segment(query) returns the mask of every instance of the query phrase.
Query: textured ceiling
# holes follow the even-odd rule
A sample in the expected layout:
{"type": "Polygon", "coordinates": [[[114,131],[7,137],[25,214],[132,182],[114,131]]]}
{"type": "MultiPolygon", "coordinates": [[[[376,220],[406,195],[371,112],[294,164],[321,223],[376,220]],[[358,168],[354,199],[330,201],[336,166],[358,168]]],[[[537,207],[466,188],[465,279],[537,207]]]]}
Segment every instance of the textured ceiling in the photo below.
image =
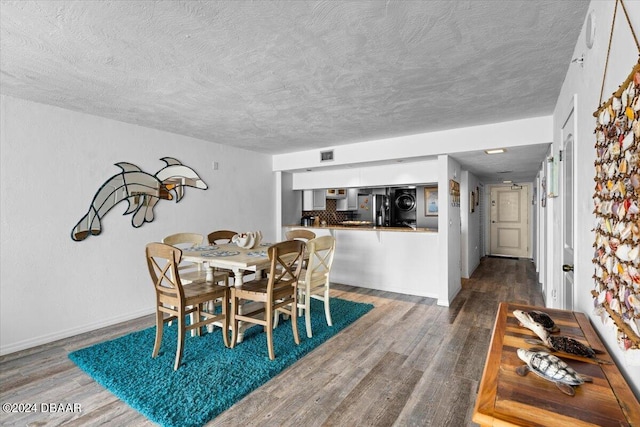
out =
{"type": "Polygon", "coordinates": [[[1,1],[0,6],[1,90],[3,94],[261,152],[274,154],[552,114],[588,7],[588,1],[527,0],[521,1],[367,1],[1,1]]]}

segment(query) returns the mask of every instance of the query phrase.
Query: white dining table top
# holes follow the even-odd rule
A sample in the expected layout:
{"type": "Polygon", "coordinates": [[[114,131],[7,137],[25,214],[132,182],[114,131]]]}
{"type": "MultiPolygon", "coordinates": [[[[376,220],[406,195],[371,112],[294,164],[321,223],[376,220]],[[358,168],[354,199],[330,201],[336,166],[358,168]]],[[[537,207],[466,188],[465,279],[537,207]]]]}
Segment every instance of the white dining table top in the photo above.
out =
{"type": "Polygon", "coordinates": [[[271,243],[262,243],[255,248],[249,249],[240,247],[233,243],[213,245],[206,245],[188,248],[183,249],[183,254],[182,259],[185,261],[205,263],[212,267],[235,269],[250,270],[254,271],[270,265],[267,250],[271,243]]]}

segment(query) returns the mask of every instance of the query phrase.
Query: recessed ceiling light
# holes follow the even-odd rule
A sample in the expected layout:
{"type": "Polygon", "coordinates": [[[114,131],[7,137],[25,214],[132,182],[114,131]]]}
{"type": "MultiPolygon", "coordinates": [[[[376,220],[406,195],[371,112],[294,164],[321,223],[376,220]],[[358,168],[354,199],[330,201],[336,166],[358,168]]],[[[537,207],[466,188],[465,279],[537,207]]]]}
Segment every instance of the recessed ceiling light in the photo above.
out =
{"type": "Polygon", "coordinates": [[[503,148],[498,148],[500,149],[496,149],[484,150],[486,154],[500,154],[505,152],[506,150],[503,148]]]}
{"type": "Polygon", "coordinates": [[[510,180],[503,180],[503,183],[506,184],[510,184],[514,181],[510,180]]]}

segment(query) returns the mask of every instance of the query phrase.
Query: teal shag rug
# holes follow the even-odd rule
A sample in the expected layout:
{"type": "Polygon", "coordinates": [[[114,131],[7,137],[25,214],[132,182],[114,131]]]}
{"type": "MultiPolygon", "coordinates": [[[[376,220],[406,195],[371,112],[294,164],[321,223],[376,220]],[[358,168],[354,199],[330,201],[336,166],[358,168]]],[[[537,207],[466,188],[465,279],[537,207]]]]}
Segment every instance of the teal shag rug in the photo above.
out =
{"type": "Polygon", "coordinates": [[[276,358],[273,362],[269,360],[265,334],[262,326],[255,326],[245,331],[244,340],[232,349],[224,347],[220,328],[215,327],[214,332],[192,337],[187,331],[181,367],[177,371],[173,370],[177,340],[177,325],[165,326],[160,354],[155,358],[151,357],[155,336],[155,326],[141,331],[75,351],[69,354],[69,358],[96,381],[130,406],[154,422],[167,427],[180,427],[201,426],[217,416],[255,389],[269,380],[372,309],[373,305],[331,298],[332,327],[327,326],[322,302],[312,299],[311,304],[313,338],[306,338],[304,317],[298,317],[300,345],[295,345],[292,334],[290,320],[280,322],[274,333],[274,349],[276,358]]]}

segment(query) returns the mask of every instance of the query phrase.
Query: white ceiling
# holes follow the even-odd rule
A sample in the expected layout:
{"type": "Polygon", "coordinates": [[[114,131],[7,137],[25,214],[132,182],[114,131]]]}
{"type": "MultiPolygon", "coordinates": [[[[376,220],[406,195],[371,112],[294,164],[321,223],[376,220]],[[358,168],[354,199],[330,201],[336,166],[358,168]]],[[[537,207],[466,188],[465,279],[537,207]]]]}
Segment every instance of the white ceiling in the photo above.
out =
{"type": "MultiPolygon", "coordinates": [[[[587,0],[431,1],[2,1],[0,5],[0,93],[12,96],[255,151],[275,154],[552,114],[589,4],[587,0]]],[[[533,176],[541,161],[535,158],[533,176]]],[[[474,155],[462,160],[473,163],[474,155]]]]}

